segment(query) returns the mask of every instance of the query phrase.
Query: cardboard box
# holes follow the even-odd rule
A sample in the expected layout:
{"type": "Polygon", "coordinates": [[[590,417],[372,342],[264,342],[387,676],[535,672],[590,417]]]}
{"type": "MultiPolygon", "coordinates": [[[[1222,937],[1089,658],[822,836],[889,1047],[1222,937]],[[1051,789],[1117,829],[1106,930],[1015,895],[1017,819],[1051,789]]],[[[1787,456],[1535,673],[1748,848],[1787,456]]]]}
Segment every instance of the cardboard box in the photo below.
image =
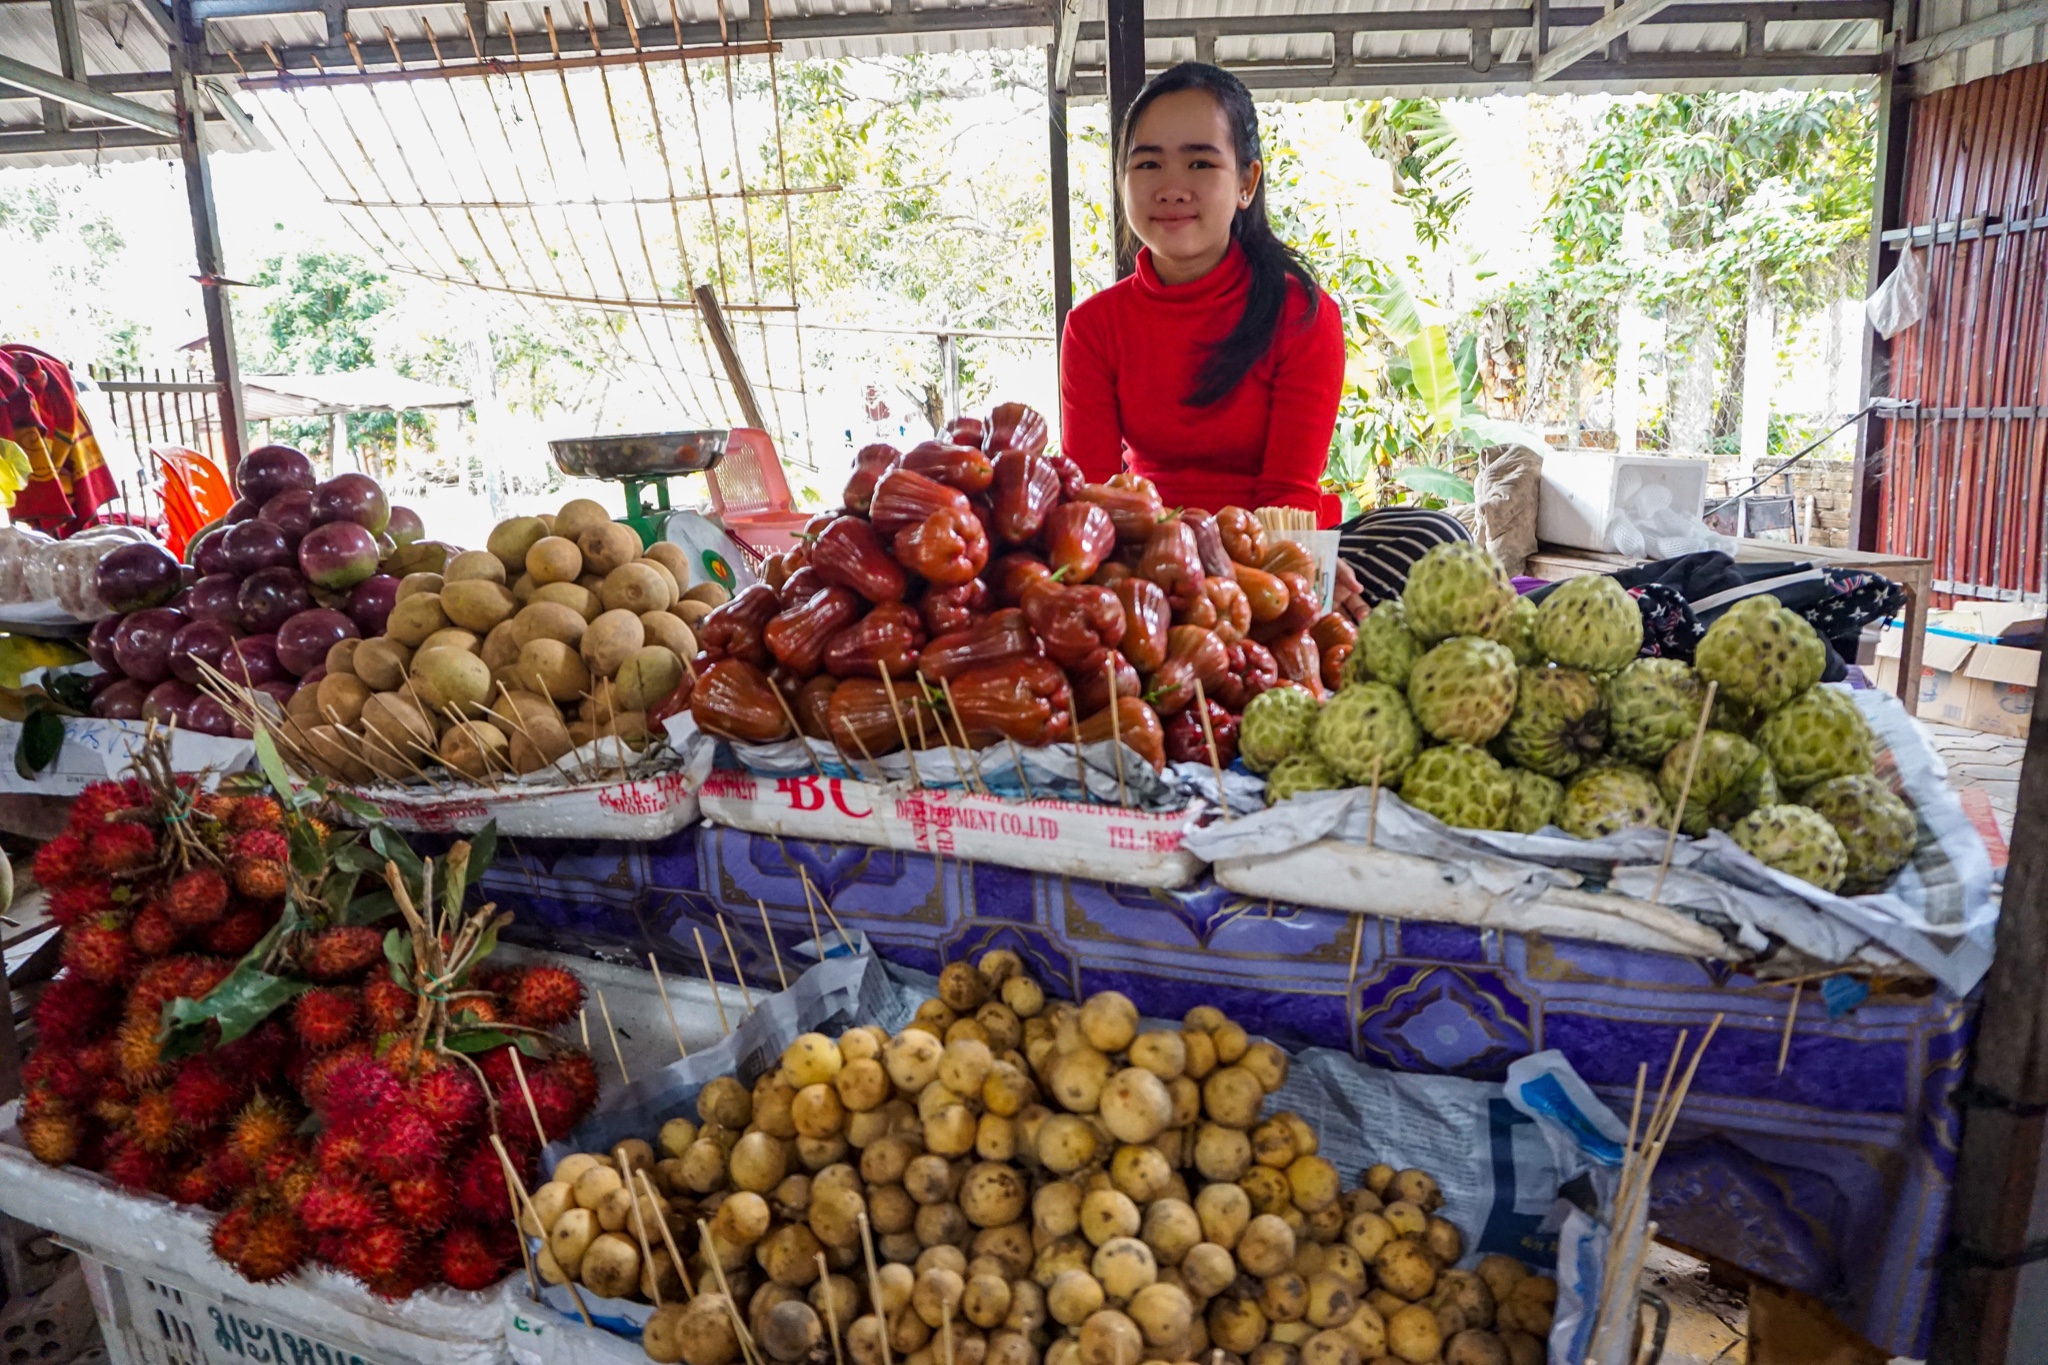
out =
{"type": "MultiPolygon", "coordinates": [[[[1948,611],[1930,613],[1922,660],[1922,676],[1917,714],[1923,721],[1948,724],[2021,739],[2027,737],[2042,660],[2040,652],[1996,645],[1996,637],[2017,623],[2042,617],[2044,609],[2039,604],[1963,601],[1948,611]]],[[[1889,691],[1896,686],[1903,632],[1887,629],[1878,642],[1874,685],[1889,691]]]]}
{"type": "MultiPolygon", "coordinates": [[[[1916,714],[1924,721],[1966,726],[1968,679],[1963,671],[1976,646],[1973,642],[1929,632],[1923,645],[1921,678],[1916,714]]],[[[1896,689],[1904,632],[1888,629],[1878,641],[1874,687],[1890,693],[1896,689]]]]}

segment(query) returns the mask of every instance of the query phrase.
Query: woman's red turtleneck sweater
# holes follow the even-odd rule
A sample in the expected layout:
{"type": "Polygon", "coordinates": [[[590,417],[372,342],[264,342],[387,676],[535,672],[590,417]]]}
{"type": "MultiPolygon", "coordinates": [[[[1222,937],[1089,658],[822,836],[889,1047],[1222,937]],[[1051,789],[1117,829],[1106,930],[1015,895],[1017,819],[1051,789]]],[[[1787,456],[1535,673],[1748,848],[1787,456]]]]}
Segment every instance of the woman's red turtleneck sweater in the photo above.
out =
{"type": "Polygon", "coordinates": [[[1339,501],[1321,488],[1344,377],[1344,339],[1337,306],[1320,292],[1315,317],[1306,320],[1307,294],[1293,279],[1272,346],[1228,395],[1208,408],[1184,403],[1209,352],[1233,327],[1243,312],[1250,272],[1240,246],[1233,243],[1221,263],[1196,281],[1168,286],[1155,273],[1148,248],[1138,253],[1135,273],[1079,304],[1068,317],[1061,357],[1062,420],[1061,449],[1098,483],[1125,468],[1153,480],[1168,507],[1291,506],[1315,511],[1321,526],[1335,525],[1339,501]]]}

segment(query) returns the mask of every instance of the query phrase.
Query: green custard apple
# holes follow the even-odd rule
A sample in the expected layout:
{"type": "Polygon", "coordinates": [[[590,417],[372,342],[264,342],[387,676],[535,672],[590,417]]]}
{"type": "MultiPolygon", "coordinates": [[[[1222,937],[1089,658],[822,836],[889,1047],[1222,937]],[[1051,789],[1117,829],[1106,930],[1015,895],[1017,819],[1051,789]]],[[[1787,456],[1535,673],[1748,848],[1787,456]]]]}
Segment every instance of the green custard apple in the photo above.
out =
{"type": "Polygon", "coordinates": [[[1295,754],[1279,762],[1267,776],[1266,798],[1269,806],[1285,800],[1300,792],[1324,790],[1338,790],[1350,785],[1313,754],[1295,754]]]}
{"type": "Polygon", "coordinates": [[[1416,663],[1406,693],[1415,717],[1425,731],[1440,741],[1481,744],[1495,736],[1507,722],[1515,706],[1517,669],[1510,651],[1498,642],[1475,636],[1459,636],[1435,646],[1416,663]]]}
{"type": "Polygon", "coordinates": [[[1564,789],[1559,781],[1522,768],[1510,767],[1505,770],[1514,790],[1504,828],[1517,833],[1530,834],[1556,822],[1562,805],[1564,789]]]}
{"type": "Polygon", "coordinates": [[[1847,692],[1833,687],[1815,685],[1772,712],[1758,729],[1756,740],[1767,756],[1783,790],[1794,796],[1811,786],[1835,777],[1873,771],[1873,736],[1859,708],[1847,692]]]}
{"type": "Polygon", "coordinates": [[[1503,829],[1516,791],[1503,766],[1484,750],[1473,745],[1459,743],[1427,749],[1414,761],[1400,787],[1402,800],[1453,827],[1492,830],[1503,829]]]}
{"type": "Polygon", "coordinates": [[[1364,785],[1375,781],[1388,786],[1397,785],[1422,746],[1422,734],[1402,694],[1388,683],[1372,682],[1344,687],[1320,709],[1313,731],[1313,749],[1320,762],[1343,779],[1345,785],[1364,785]]]}
{"type": "Polygon", "coordinates": [[[1604,750],[1609,728],[1602,688],[1584,671],[1554,666],[1522,669],[1518,674],[1516,698],[1512,714],[1500,737],[1500,746],[1510,761],[1549,778],[1564,779],[1577,772],[1587,759],[1604,750]]]}
{"type": "Polygon", "coordinates": [[[1359,626],[1355,647],[1342,666],[1339,681],[1345,686],[1371,681],[1383,682],[1405,690],[1414,665],[1422,656],[1427,647],[1406,627],[1403,608],[1400,599],[1391,599],[1374,607],[1359,626]]]}
{"type": "Polygon", "coordinates": [[[1668,823],[1668,811],[1654,779],[1644,770],[1621,763],[1604,763],[1581,774],[1566,787],[1556,823],[1569,834],[1582,839],[1602,838],[1632,827],[1661,828],[1668,823]]]}
{"type": "Polygon", "coordinates": [[[1538,610],[1536,604],[1526,597],[1518,596],[1513,606],[1490,637],[1509,648],[1519,667],[1535,667],[1543,662],[1543,655],[1535,640],[1535,626],[1538,610]]]}
{"type": "Polygon", "coordinates": [[[1254,698],[1243,710],[1238,740],[1238,753],[1252,771],[1264,774],[1292,754],[1309,750],[1321,705],[1304,688],[1274,687],[1254,698]]]}
{"type": "Polygon", "coordinates": [[[1606,682],[1604,690],[1608,714],[1608,751],[1628,761],[1648,766],[1658,764],[1679,742],[1690,737],[1698,727],[1706,689],[1692,668],[1677,660],[1655,657],[1634,659],[1606,682]]]}
{"type": "Polygon", "coordinates": [[[1492,633],[1512,608],[1517,596],[1507,573],[1492,554],[1472,542],[1460,541],[1434,545],[1413,566],[1401,598],[1407,627],[1426,646],[1457,636],[1486,636],[1492,633]]]}
{"type": "Polygon", "coordinates": [[[1744,850],[1768,866],[1831,892],[1841,887],[1848,863],[1848,850],[1832,825],[1819,813],[1801,805],[1781,804],[1760,807],[1734,824],[1729,835],[1744,850]]]}
{"type": "Polygon", "coordinates": [[[1537,609],[1535,623],[1535,645],[1545,657],[1559,664],[1593,673],[1607,673],[1624,667],[1641,649],[1643,635],[1640,611],[1633,597],[1614,579],[1605,575],[1585,575],[1567,580],[1549,592],[1537,609]]]}
{"type": "Polygon", "coordinates": [[[1817,632],[1804,618],[1782,606],[1774,596],[1762,595],[1742,600],[1713,622],[1695,648],[1695,666],[1701,676],[1739,704],[1765,712],[1776,710],[1818,683],[1825,666],[1825,649],[1817,632]]]}
{"type": "MultiPolygon", "coordinates": [[[[1703,734],[1700,757],[1680,821],[1680,830],[1694,838],[1713,828],[1725,829],[1757,807],[1776,803],[1780,797],[1772,768],[1761,750],[1741,736],[1710,728],[1703,734]]],[[[1684,788],[1687,767],[1691,760],[1693,742],[1690,735],[1667,754],[1658,772],[1658,786],[1667,804],[1675,807],[1684,788]]]]}
{"type": "Polygon", "coordinates": [[[1918,842],[1919,823],[1913,808],[1873,774],[1848,774],[1818,783],[1803,793],[1799,803],[1819,813],[1833,827],[1846,849],[1846,864],[1841,889],[1850,895],[1881,890],[1912,857],[1918,842]]]}

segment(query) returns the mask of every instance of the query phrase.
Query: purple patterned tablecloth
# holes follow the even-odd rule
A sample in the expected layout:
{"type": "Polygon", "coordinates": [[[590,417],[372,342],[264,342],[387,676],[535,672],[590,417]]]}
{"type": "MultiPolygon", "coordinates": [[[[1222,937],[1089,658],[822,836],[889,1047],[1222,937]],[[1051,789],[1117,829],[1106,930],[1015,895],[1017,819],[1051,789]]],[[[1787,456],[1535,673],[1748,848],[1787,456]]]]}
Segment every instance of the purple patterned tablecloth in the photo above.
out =
{"type": "Polygon", "coordinates": [[[644,962],[649,951],[697,971],[690,930],[724,913],[752,981],[775,980],[756,902],[765,905],[785,957],[812,935],[798,868],[806,869],[848,929],[865,933],[886,958],[925,971],[998,945],[1020,950],[1044,978],[1076,995],[1110,987],[1128,992],[1149,1015],[1177,1017],[1196,1002],[1220,1005],[1252,1029],[1287,1044],[1343,1048],[1379,1067],[1498,1080],[1513,1059],[1547,1047],[1560,1050],[1618,1112],[1626,1113],[1638,1063],[1648,1063],[1654,1087],[1681,1029],[1697,1035],[1717,1012],[1726,1015],[1658,1172],[1652,1214],[1665,1236],[1826,1300],[1880,1348],[1923,1357],[1932,1317],[1933,1260],[1945,1237],[1959,1117],[1950,1102],[1971,1036],[1975,1005],[1937,991],[1882,991],[1838,1019],[1807,989],[1782,1076],[1776,1068],[1791,989],[1765,985],[1715,962],[1562,939],[1366,917],[1244,898],[1204,880],[1183,892],[1152,891],[852,845],[799,843],[703,825],[651,844],[508,840],[485,882],[489,895],[520,915],[514,938],[620,962],[644,962]],[[1349,974],[1355,932],[1360,965],[1349,974]]]}

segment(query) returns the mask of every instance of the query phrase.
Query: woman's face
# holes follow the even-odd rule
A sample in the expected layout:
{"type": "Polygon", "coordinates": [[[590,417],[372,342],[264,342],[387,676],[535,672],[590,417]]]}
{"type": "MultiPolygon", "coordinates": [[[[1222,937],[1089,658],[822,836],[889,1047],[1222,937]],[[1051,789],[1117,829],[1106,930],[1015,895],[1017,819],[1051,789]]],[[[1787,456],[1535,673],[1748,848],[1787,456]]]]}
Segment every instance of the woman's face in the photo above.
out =
{"type": "Polygon", "coordinates": [[[1220,262],[1228,248],[1233,215],[1250,203],[1262,170],[1261,162],[1238,165],[1228,118],[1219,103],[1206,92],[1190,89],[1161,96],[1146,108],[1133,130],[1123,172],[1123,191],[1127,217],[1135,234],[1152,252],[1154,268],[1166,283],[1179,283],[1198,278],[1220,262]]]}

